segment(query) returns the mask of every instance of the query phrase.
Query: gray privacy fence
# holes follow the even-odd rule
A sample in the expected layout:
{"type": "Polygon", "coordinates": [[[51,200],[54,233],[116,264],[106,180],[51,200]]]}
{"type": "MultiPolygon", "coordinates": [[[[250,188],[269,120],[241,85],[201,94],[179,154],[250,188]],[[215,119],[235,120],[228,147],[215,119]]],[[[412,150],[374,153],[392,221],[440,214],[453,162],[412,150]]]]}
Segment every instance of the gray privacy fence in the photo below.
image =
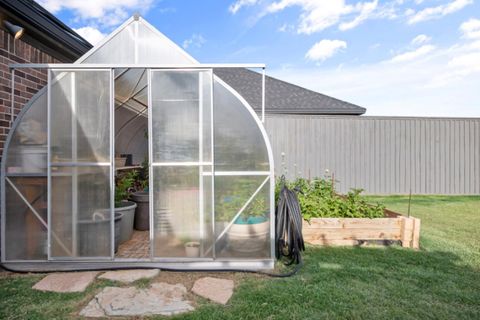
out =
{"type": "Polygon", "coordinates": [[[288,178],[324,176],[327,169],[338,180],[337,187],[340,192],[345,192],[352,188],[363,188],[369,194],[416,194],[480,194],[480,118],[429,118],[326,116],[296,115],[266,115],[266,125],[274,154],[276,175],[281,175],[286,167],[288,178]]]}

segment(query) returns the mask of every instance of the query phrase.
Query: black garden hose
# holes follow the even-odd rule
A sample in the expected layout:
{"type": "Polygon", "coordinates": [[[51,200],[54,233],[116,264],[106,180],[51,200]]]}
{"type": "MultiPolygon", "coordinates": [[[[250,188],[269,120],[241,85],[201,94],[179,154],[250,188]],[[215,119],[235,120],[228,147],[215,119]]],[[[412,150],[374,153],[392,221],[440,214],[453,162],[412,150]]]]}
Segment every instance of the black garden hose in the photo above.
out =
{"type": "Polygon", "coordinates": [[[294,264],[301,265],[303,261],[302,260],[301,252],[305,250],[305,247],[302,232],[302,215],[296,192],[300,192],[297,188],[290,190],[286,185],[284,175],[281,178],[281,187],[278,199],[276,210],[275,224],[276,226],[275,234],[276,254],[277,259],[287,258],[285,265],[290,265],[294,264]]]}

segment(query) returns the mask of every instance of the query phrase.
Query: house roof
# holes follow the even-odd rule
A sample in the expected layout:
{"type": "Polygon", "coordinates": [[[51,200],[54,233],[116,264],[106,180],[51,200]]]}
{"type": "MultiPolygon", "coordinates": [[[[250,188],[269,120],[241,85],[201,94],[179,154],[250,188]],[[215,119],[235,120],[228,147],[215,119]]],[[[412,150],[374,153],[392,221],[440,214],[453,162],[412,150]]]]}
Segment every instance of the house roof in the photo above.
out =
{"type": "Polygon", "coordinates": [[[2,19],[6,19],[25,28],[27,32],[21,37],[24,41],[64,62],[73,62],[93,46],[87,41],[36,2],[32,0],[2,0],[0,3],[0,8],[2,19]]]}
{"type": "MultiPolygon", "coordinates": [[[[360,115],[365,113],[366,109],[362,107],[307,89],[266,75],[265,82],[265,108],[267,113],[292,114],[327,114],[360,115]]],[[[214,73],[242,95],[256,111],[261,111],[261,89],[262,77],[260,73],[242,68],[215,68],[214,73]]]]}

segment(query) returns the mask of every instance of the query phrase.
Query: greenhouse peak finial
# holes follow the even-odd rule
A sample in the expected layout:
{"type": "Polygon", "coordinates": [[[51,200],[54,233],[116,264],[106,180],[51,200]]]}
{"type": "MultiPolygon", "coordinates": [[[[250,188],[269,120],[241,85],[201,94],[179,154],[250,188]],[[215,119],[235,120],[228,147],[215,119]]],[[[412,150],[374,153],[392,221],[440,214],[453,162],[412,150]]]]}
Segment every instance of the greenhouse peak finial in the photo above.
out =
{"type": "Polygon", "coordinates": [[[138,21],[140,17],[140,14],[137,12],[136,11],[133,15],[134,20],[138,21]]]}

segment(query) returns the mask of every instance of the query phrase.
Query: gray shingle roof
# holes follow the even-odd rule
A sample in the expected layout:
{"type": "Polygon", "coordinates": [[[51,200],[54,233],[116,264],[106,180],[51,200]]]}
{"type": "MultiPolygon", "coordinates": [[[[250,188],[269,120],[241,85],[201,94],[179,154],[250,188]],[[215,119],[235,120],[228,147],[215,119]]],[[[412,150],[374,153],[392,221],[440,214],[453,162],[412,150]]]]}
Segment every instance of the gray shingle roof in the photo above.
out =
{"type": "MultiPolygon", "coordinates": [[[[266,94],[266,113],[273,113],[304,114],[337,114],[360,115],[365,113],[366,109],[356,105],[283,81],[274,78],[266,75],[265,96],[266,94]]],[[[233,88],[247,100],[253,108],[257,111],[261,110],[261,74],[244,68],[215,68],[214,73],[233,88]]]]}

